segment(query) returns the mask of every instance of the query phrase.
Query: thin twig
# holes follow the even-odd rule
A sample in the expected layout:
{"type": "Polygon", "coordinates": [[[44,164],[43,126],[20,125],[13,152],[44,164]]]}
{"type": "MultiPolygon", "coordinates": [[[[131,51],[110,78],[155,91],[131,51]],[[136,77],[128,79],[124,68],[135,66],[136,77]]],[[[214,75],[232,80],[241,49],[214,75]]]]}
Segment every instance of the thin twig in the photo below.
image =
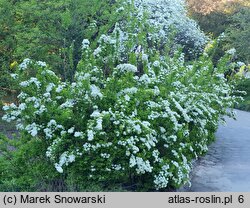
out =
{"type": "Polygon", "coordinates": [[[0,90],[9,92],[14,93],[18,92],[15,90],[13,90],[8,88],[0,87],[0,90]]]}

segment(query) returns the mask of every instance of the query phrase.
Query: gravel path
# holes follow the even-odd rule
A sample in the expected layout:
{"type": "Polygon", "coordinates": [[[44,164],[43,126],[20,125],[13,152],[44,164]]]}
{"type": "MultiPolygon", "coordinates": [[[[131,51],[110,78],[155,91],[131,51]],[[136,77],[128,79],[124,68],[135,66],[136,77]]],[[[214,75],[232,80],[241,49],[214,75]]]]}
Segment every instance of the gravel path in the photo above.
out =
{"type": "Polygon", "coordinates": [[[183,187],[178,191],[209,192],[250,192],[250,113],[242,111],[236,110],[237,116],[237,121],[229,118],[226,119],[228,125],[224,126],[220,126],[216,134],[217,138],[216,142],[212,144],[209,148],[208,154],[204,157],[197,161],[192,172],[191,182],[193,186],[189,187],[183,187]]]}

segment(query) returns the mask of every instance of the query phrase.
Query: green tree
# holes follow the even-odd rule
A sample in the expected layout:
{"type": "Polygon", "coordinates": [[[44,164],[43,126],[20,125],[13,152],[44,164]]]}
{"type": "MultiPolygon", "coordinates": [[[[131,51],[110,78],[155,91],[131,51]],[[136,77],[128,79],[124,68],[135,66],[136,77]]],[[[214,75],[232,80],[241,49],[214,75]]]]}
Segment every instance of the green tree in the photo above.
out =
{"type": "Polygon", "coordinates": [[[112,22],[115,18],[113,10],[115,10],[117,4],[109,0],[101,1],[95,0],[90,2],[86,0],[80,1],[81,0],[52,1],[48,0],[40,1],[30,0],[28,1],[21,1],[16,4],[16,9],[17,17],[16,26],[18,30],[16,35],[17,39],[18,47],[15,55],[19,61],[27,57],[37,60],[41,60],[46,62],[52,66],[62,77],[63,79],[72,80],[76,66],[80,58],[81,42],[84,38],[96,39],[101,34],[106,32],[113,26],[112,22]]]}
{"type": "Polygon", "coordinates": [[[13,53],[15,49],[16,45],[15,36],[14,37],[15,32],[15,28],[13,27],[14,23],[14,18],[13,5],[7,0],[0,0],[0,53],[0,94],[7,88],[9,88],[10,84],[10,80],[8,76],[8,74],[11,70],[11,64],[13,60],[13,53]]]}
{"type": "Polygon", "coordinates": [[[235,48],[237,52],[238,58],[238,59],[242,60],[247,63],[250,63],[250,35],[249,37],[250,31],[250,8],[248,7],[239,7],[237,11],[232,17],[232,22],[228,28],[226,30],[226,34],[227,38],[226,39],[227,43],[226,48],[235,48]]]}

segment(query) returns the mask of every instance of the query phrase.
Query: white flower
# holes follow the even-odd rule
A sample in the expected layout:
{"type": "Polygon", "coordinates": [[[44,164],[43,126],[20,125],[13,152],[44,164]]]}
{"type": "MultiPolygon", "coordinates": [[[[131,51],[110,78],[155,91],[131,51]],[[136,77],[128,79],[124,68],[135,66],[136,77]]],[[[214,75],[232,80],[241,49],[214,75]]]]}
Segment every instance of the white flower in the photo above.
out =
{"type": "Polygon", "coordinates": [[[148,61],[148,55],[146,54],[142,54],[142,61],[148,61]]]}
{"type": "Polygon", "coordinates": [[[87,143],[83,144],[83,147],[84,151],[90,151],[91,149],[91,144],[87,143]]]}
{"type": "Polygon", "coordinates": [[[99,40],[97,41],[100,43],[102,43],[102,40],[104,43],[111,44],[115,44],[116,42],[117,41],[109,36],[102,34],[99,40]]]}
{"type": "Polygon", "coordinates": [[[22,81],[24,82],[20,82],[19,84],[21,87],[25,87],[29,86],[29,82],[27,81],[22,81]]]}
{"type": "Polygon", "coordinates": [[[134,167],[136,164],[136,159],[134,155],[131,155],[130,159],[129,164],[130,167],[134,167]]]}
{"type": "Polygon", "coordinates": [[[160,160],[159,156],[160,154],[158,150],[154,150],[152,154],[152,155],[155,159],[155,162],[161,161],[160,160]]]}
{"type": "Polygon", "coordinates": [[[37,124],[33,123],[28,125],[27,125],[25,129],[26,130],[31,134],[31,136],[35,137],[38,133],[39,128],[37,124]]]}
{"type": "Polygon", "coordinates": [[[82,49],[88,49],[90,44],[89,40],[88,39],[84,39],[82,42],[82,49]]]}
{"type": "Polygon", "coordinates": [[[35,110],[35,114],[39,114],[38,115],[42,114],[42,113],[47,111],[46,107],[43,105],[41,105],[39,109],[36,111],[35,110]]]}
{"type": "Polygon", "coordinates": [[[64,130],[60,132],[61,137],[62,136],[66,134],[68,132],[64,130]]]}
{"type": "Polygon", "coordinates": [[[174,141],[175,143],[177,140],[177,136],[176,135],[172,135],[168,137],[170,139],[174,141]]]}
{"type": "Polygon", "coordinates": [[[16,124],[17,131],[18,130],[24,130],[25,129],[23,124],[20,123],[16,124]]]}
{"type": "Polygon", "coordinates": [[[13,103],[11,103],[10,106],[11,108],[16,109],[18,107],[13,103]]]}
{"type": "Polygon", "coordinates": [[[18,110],[22,110],[21,111],[26,109],[27,105],[25,103],[21,103],[18,108],[20,109],[18,110]]]}
{"type": "Polygon", "coordinates": [[[20,99],[25,99],[28,95],[26,93],[22,92],[16,97],[20,99]]]}
{"type": "Polygon", "coordinates": [[[50,98],[50,96],[51,96],[49,92],[45,93],[42,95],[46,98],[50,98]]]}
{"type": "Polygon", "coordinates": [[[59,93],[63,90],[64,86],[65,85],[58,85],[56,89],[56,92],[59,93]]]}
{"type": "Polygon", "coordinates": [[[160,66],[160,62],[158,61],[154,61],[153,66],[155,67],[159,67],[160,66]]]}
{"type": "Polygon", "coordinates": [[[54,126],[52,125],[57,125],[57,122],[53,119],[49,121],[47,125],[49,127],[54,126]]]}
{"type": "Polygon", "coordinates": [[[102,51],[102,49],[99,45],[99,47],[95,49],[93,53],[95,55],[93,56],[98,56],[102,51]]]}
{"type": "Polygon", "coordinates": [[[142,132],[141,127],[139,124],[136,124],[134,127],[135,131],[139,134],[142,132]]]}
{"type": "Polygon", "coordinates": [[[158,87],[156,85],[153,90],[153,91],[155,95],[159,95],[160,93],[160,91],[158,87]]]}
{"type": "Polygon", "coordinates": [[[119,8],[115,11],[117,12],[120,13],[118,12],[124,11],[124,7],[123,6],[119,8]]]}
{"type": "Polygon", "coordinates": [[[74,132],[74,127],[70,127],[72,128],[68,129],[68,133],[70,133],[70,134],[74,132]]]}
{"type": "Polygon", "coordinates": [[[19,76],[18,75],[13,73],[9,75],[14,79],[15,79],[19,76]]]}
{"type": "Polygon", "coordinates": [[[40,80],[39,82],[37,78],[33,77],[32,76],[28,82],[30,83],[34,83],[37,87],[38,88],[40,88],[41,84],[40,80]]]}
{"type": "Polygon", "coordinates": [[[150,84],[152,82],[150,77],[146,74],[144,74],[140,77],[139,81],[146,84],[150,84]]]}
{"type": "Polygon", "coordinates": [[[127,72],[135,72],[133,73],[137,72],[137,67],[131,64],[121,64],[116,67],[119,71],[120,71],[124,73],[127,72]]]}
{"type": "Polygon", "coordinates": [[[142,125],[147,128],[150,127],[151,124],[147,121],[142,121],[142,125]]]}
{"type": "Polygon", "coordinates": [[[101,153],[101,157],[104,158],[108,159],[109,157],[110,159],[110,154],[105,153],[101,153]]]}
{"type": "Polygon", "coordinates": [[[231,48],[233,49],[229,49],[228,51],[225,52],[230,55],[234,55],[236,53],[236,49],[235,48],[231,48]]]}
{"type": "Polygon", "coordinates": [[[74,137],[79,137],[83,136],[83,133],[81,132],[75,132],[74,135],[74,137]]]}
{"type": "Polygon", "coordinates": [[[247,72],[245,75],[245,77],[249,79],[250,77],[250,72],[247,72]]]}
{"type": "Polygon", "coordinates": [[[162,134],[166,133],[166,129],[164,127],[160,127],[160,131],[162,134]]]}
{"type": "Polygon", "coordinates": [[[128,95],[124,95],[126,96],[124,97],[126,101],[130,101],[130,97],[128,95]]]}
{"type": "Polygon", "coordinates": [[[216,74],[216,77],[220,78],[221,79],[222,79],[226,76],[222,73],[220,74],[216,74]]]}
{"type": "Polygon", "coordinates": [[[20,69],[22,70],[26,69],[29,63],[31,63],[31,60],[28,58],[24,59],[23,61],[19,66],[20,69]]]}
{"type": "Polygon", "coordinates": [[[46,138],[52,138],[52,130],[50,128],[46,128],[43,130],[46,136],[46,138]]]}
{"type": "Polygon", "coordinates": [[[64,103],[60,105],[60,108],[63,108],[61,109],[66,108],[72,108],[74,106],[75,100],[71,99],[68,100],[64,103]]]}
{"type": "Polygon", "coordinates": [[[65,164],[67,164],[67,152],[65,152],[60,156],[59,165],[62,166],[65,164]]]}
{"type": "Polygon", "coordinates": [[[116,165],[117,164],[112,164],[112,169],[113,169],[117,171],[121,170],[122,168],[122,166],[120,164],[116,165]]]}
{"type": "Polygon", "coordinates": [[[46,63],[41,61],[38,61],[36,62],[37,64],[38,65],[42,67],[46,67],[46,63]]]}
{"type": "Polygon", "coordinates": [[[94,134],[92,130],[87,130],[87,133],[88,141],[92,141],[94,138],[94,134]]]}
{"type": "Polygon", "coordinates": [[[63,173],[63,171],[62,167],[58,164],[56,162],[55,166],[56,170],[60,173],[63,173]]]}
{"type": "Polygon", "coordinates": [[[164,188],[167,187],[169,180],[169,176],[172,174],[168,172],[169,166],[167,165],[163,165],[161,169],[161,170],[158,175],[155,175],[155,179],[154,182],[156,189],[164,188]]]}
{"type": "Polygon", "coordinates": [[[246,66],[245,65],[245,63],[244,62],[240,62],[240,61],[236,63],[238,67],[246,66]]]}
{"type": "Polygon", "coordinates": [[[142,158],[138,157],[136,157],[136,164],[137,166],[136,170],[138,174],[142,174],[140,173],[144,174],[146,172],[152,172],[153,167],[151,166],[149,161],[148,160],[144,161],[142,158]]]}
{"type": "Polygon", "coordinates": [[[37,128],[33,128],[30,133],[33,137],[37,135],[38,131],[37,132],[37,128]]]}
{"type": "Polygon", "coordinates": [[[99,111],[97,110],[95,110],[90,116],[91,117],[95,117],[93,118],[98,117],[101,115],[99,111]]]}
{"type": "Polygon", "coordinates": [[[102,131],[102,121],[103,121],[101,117],[97,119],[97,124],[95,128],[95,129],[100,131],[101,129],[102,131]]]}
{"type": "Polygon", "coordinates": [[[179,165],[176,161],[175,161],[171,161],[175,167],[176,166],[178,169],[179,165]]]}
{"type": "Polygon", "coordinates": [[[102,98],[103,96],[99,88],[95,85],[90,85],[91,96],[95,97],[94,98],[98,97],[102,98]]]}
{"type": "Polygon", "coordinates": [[[56,77],[56,75],[53,71],[46,69],[44,69],[41,73],[42,75],[46,75],[46,74],[51,76],[56,77]]]}
{"type": "Polygon", "coordinates": [[[68,156],[68,162],[71,163],[75,161],[75,155],[72,154],[68,156]]]}
{"type": "Polygon", "coordinates": [[[49,83],[46,88],[46,92],[48,92],[48,93],[52,91],[52,90],[55,85],[56,84],[50,83],[49,83]]]}
{"type": "Polygon", "coordinates": [[[119,93],[120,94],[124,93],[125,94],[133,94],[137,93],[138,89],[136,87],[132,87],[130,88],[126,88],[119,93]]]}
{"type": "Polygon", "coordinates": [[[5,111],[9,110],[10,108],[8,105],[4,105],[2,109],[5,111]]]}

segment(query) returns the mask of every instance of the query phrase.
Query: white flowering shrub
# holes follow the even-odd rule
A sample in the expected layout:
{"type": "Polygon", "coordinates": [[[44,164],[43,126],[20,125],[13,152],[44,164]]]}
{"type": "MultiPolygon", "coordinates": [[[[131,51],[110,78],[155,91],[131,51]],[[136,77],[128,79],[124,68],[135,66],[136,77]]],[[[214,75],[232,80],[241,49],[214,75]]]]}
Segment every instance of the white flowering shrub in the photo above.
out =
{"type": "Polygon", "coordinates": [[[185,53],[189,55],[189,57],[193,57],[200,53],[203,49],[208,39],[200,29],[196,22],[188,17],[186,7],[186,2],[183,0],[134,0],[135,4],[139,11],[139,16],[143,13],[142,10],[146,10],[149,18],[148,19],[149,24],[154,25],[158,29],[157,33],[149,33],[149,38],[159,43],[161,47],[165,44],[171,42],[171,39],[174,39],[174,43],[181,44],[184,48],[185,53]],[[173,30],[175,35],[173,37],[173,30]]]}
{"type": "Polygon", "coordinates": [[[127,28],[121,28],[118,23],[110,35],[102,35],[97,48],[91,50],[89,40],[84,40],[82,46],[82,57],[75,75],[74,82],[70,83],[61,81],[43,62],[37,62],[27,59],[20,65],[18,73],[12,76],[20,84],[19,105],[3,106],[6,113],[2,118],[7,121],[16,121],[18,129],[32,139],[39,139],[47,146],[44,155],[54,164],[55,170],[61,174],[73,174],[77,183],[87,181],[103,182],[136,183],[138,188],[151,189],[160,189],[168,187],[178,187],[188,180],[191,167],[191,161],[207,151],[207,145],[213,141],[218,122],[226,114],[233,115],[228,109],[235,103],[236,98],[231,96],[233,88],[226,80],[223,75],[226,67],[226,57],[218,64],[218,68],[214,68],[212,62],[206,53],[197,60],[187,64],[184,59],[184,54],[178,51],[171,57],[164,55],[158,45],[146,42],[148,33],[142,31],[147,28],[153,33],[158,31],[158,27],[150,26],[144,14],[140,20],[132,19],[127,28]],[[135,35],[140,30],[140,36],[135,35]]]}

